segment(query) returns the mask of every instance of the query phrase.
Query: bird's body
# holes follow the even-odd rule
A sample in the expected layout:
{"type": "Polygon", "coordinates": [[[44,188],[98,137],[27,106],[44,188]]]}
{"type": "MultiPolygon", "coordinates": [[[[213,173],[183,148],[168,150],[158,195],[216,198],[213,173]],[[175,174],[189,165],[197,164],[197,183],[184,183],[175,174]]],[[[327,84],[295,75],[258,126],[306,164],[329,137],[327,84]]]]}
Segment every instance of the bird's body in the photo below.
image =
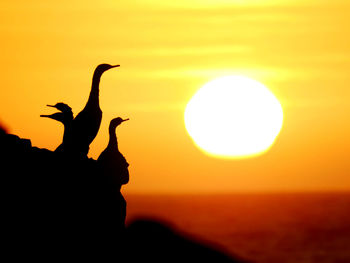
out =
{"type": "Polygon", "coordinates": [[[72,123],[72,133],[70,137],[71,144],[71,148],[65,151],[76,153],[78,155],[86,156],[89,150],[89,146],[96,136],[98,132],[101,123],[102,117],[102,112],[99,107],[91,108],[93,107],[85,107],[75,118],[72,123]]]}
{"type": "Polygon", "coordinates": [[[128,183],[129,179],[129,174],[128,167],[129,165],[126,160],[124,156],[119,151],[117,138],[115,130],[117,126],[128,119],[124,120],[119,117],[114,119],[110,122],[109,131],[109,141],[107,146],[105,150],[99,156],[97,161],[102,172],[104,176],[108,177],[115,185],[120,188],[124,184],[128,183]]]}
{"type": "Polygon", "coordinates": [[[72,143],[72,149],[69,149],[69,151],[81,156],[86,156],[89,150],[89,146],[96,136],[100,127],[101,122],[102,118],[102,112],[100,108],[99,101],[99,89],[100,79],[103,73],[108,70],[115,67],[119,67],[119,65],[100,64],[96,68],[93,75],[92,84],[90,93],[89,98],[83,110],[77,115],[73,121],[72,126],[72,133],[71,137],[72,143]]]}

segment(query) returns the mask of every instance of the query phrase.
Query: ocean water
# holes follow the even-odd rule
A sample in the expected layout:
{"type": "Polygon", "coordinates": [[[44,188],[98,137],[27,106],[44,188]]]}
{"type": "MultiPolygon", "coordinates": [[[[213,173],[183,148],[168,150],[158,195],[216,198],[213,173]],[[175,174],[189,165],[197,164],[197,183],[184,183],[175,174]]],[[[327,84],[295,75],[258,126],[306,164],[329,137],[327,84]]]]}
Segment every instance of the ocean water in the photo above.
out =
{"type": "Polygon", "coordinates": [[[239,256],[256,262],[267,263],[309,263],[313,262],[322,263],[350,263],[350,193],[300,193],[296,194],[243,194],[221,195],[126,195],[127,205],[127,224],[138,218],[150,218],[168,223],[176,230],[196,240],[200,240],[229,254],[239,256]]]}

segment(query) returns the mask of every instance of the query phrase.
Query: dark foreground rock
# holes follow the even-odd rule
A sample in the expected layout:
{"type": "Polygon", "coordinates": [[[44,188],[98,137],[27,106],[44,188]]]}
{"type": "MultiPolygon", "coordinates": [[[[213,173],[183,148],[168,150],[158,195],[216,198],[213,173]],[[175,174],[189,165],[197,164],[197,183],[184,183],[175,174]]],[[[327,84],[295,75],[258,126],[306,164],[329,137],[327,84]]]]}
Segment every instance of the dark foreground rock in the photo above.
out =
{"type": "Polygon", "coordinates": [[[13,260],[33,259],[37,261],[70,260],[102,260],[108,258],[115,262],[204,262],[241,262],[215,250],[188,239],[178,234],[162,223],[145,220],[136,221],[126,228],[122,228],[125,217],[125,201],[117,188],[113,187],[107,179],[102,177],[95,160],[91,159],[73,160],[46,149],[32,147],[31,141],[0,131],[1,180],[2,204],[2,223],[1,231],[3,256],[9,257],[13,260]]]}

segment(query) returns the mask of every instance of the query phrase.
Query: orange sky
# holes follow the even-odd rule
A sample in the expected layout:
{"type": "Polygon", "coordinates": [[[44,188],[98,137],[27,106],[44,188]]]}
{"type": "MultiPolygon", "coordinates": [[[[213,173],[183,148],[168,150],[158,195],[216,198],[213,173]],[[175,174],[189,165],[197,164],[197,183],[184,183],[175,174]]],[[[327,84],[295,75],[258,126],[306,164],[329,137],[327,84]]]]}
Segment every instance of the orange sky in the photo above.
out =
{"type": "Polygon", "coordinates": [[[140,192],[213,192],[350,190],[350,102],[350,29],[348,25],[350,6],[347,0],[321,1],[256,0],[236,1],[232,0],[130,1],[73,1],[30,1],[4,0],[0,12],[2,93],[0,104],[1,111],[0,120],[11,132],[25,138],[30,138],[34,146],[54,150],[61,141],[63,129],[57,122],[41,118],[40,114],[53,112],[44,105],[62,101],[68,103],[76,114],[83,108],[88,97],[93,69],[100,63],[121,64],[120,68],[105,72],[101,82],[100,104],[104,113],[100,131],[90,148],[90,157],[96,158],[107,144],[107,127],[112,118],[119,116],[132,119],[118,128],[119,147],[131,165],[131,180],[124,190],[131,193],[140,192]],[[284,110],[284,126],[274,146],[265,155],[243,160],[226,160],[209,157],[196,148],[185,130],[183,116],[186,103],[203,84],[217,77],[231,74],[240,74],[260,81],[270,88],[280,101],[284,110]]]}

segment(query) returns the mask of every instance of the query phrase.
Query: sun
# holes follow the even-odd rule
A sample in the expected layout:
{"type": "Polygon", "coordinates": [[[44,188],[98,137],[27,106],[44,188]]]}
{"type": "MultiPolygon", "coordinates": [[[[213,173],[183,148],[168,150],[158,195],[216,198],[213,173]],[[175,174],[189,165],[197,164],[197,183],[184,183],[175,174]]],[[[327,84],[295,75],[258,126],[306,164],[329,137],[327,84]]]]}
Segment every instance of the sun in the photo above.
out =
{"type": "Polygon", "coordinates": [[[187,104],[184,115],[185,126],[190,136],[196,145],[207,154],[219,157],[232,158],[240,158],[249,157],[261,154],[267,151],[273,144],[282,127],[283,119],[283,111],[280,102],[269,89],[259,82],[243,76],[227,76],[212,80],[199,89],[187,104]]]}

